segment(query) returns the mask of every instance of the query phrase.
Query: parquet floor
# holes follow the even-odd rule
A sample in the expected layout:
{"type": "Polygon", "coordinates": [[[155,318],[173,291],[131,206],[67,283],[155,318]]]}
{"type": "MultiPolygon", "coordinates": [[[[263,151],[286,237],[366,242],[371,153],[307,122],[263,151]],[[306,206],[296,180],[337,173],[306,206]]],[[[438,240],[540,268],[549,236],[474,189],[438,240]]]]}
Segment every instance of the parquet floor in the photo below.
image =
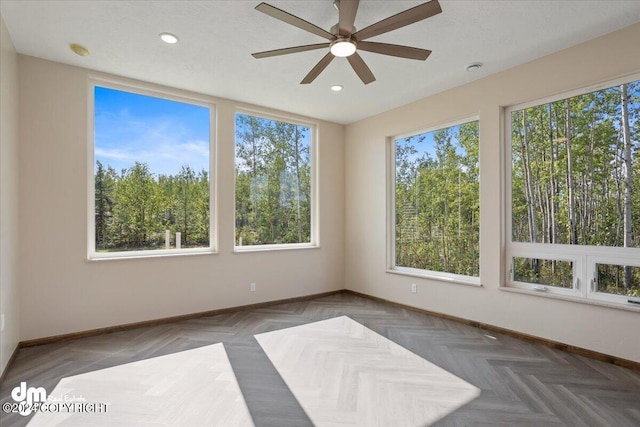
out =
{"type": "MultiPolygon", "coordinates": [[[[604,363],[442,319],[347,294],[339,294],[324,298],[196,319],[23,349],[19,353],[0,389],[0,402],[12,401],[10,391],[23,380],[30,386],[43,386],[50,394],[63,378],[160,356],[222,343],[255,426],[309,426],[313,424],[257,341],[254,335],[342,316],[346,316],[481,390],[479,396],[436,422],[436,426],[640,426],[640,372],[604,363]]],[[[0,412],[0,427],[26,425],[30,418],[0,412]]]]}

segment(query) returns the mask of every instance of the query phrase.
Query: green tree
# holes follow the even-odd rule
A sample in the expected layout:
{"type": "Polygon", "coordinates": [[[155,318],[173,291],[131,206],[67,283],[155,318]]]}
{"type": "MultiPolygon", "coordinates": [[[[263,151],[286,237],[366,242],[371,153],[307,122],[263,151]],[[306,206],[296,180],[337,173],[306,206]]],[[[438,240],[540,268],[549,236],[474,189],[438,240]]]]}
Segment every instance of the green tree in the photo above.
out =
{"type": "Polygon", "coordinates": [[[110,243],[110,237],[108,230],[112,220],[113,197],[113,193],[115,185],[115,171],[111,168],[106,170],[101,162],[97,161],[95,175],[95,244],[97,249],[105,249],[110,243]]]}
{"type": "Polygon", "coordinates": [[[396,265],[406,267],[473,276],[479,276],[479,184],[478,143],[479,133],[478,122],[469,122],[461,125],[403,139],[396,141],[396,265]],[[426,144],[432,144],[434,153],[427,149],[426,144]]]}
{"type": "Polygon", "coordinates": [[[284,122],[238,114],[236,120],[236,243],[240,245],[280,244],[306,242],[310,242],[311,195],[310,128],[284,122]]]}
{"type": "Polygon", "coordinates": [[[113,207],[114,229],[118,246],[127,249],[131,248],[144,249],[156,246],[160,243],[162,231],[162,213],[155,185],[156,183],[147,165],[137,161],[133,167],[123,170],[117,182],[115,202],[113,207]]]}

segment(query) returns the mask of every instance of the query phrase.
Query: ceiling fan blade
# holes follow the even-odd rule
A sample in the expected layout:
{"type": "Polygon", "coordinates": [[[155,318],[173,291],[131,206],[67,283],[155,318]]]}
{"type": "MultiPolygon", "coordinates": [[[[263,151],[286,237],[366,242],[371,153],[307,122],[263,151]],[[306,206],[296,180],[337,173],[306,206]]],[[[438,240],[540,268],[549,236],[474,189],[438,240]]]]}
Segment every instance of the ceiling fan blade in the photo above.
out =
{"type": "Polygon", "coordinates": [[[406,26],[443,12],[437,0],[432,0],[428,2],[404,11],[371,25],[353,34],[357,40],[364,40],[406,26]]]}
{"type": "Polygon", "coordinates": [[[342,36],[349,36],[353,30],[353,27],[359,3],[359,0],[340,0],[339,5],[339,34],[342,36]]]}
{"type": "Polygon", "coordinates": [[[289,54],[307,51],[319,49],[323,48],[327,48],[331,45],[328,43],[319,43],[321,44],[304,45],[293,47],[279,49],[254,53],[251,55],[255,58],[258,59],[289,54]]]}
{"type": "Polygon", "coordinates": [[[335,39],[335,36],[319,27],[289,13],[263,2],[256,6],[255,9],[279,20],[304,30],[320,36],[329,40],[335,39]]]}
{"type": "Polygon", "coordinates": [[[416,60],[426,60],[432,51],[413,47],[384,43],[370,42],[363,41],[357,44],[357,49],[380,54],[416,60]]]}
{"type": "Polygon", "coordinates": [[[334,55],[329,52],[322,58],[304,78],[301,82],[301,84],[308,84],[314,81],[318,76],[329,64],[335,57],[334,55]]]}
{"type": "Polygon", "coordinates": [[[374,76],[369,68],[364,61],[357,52],[347,57],[350,64],[358,76],[363,82],[365,85],[370,83],[376,80],[374,76]]]}

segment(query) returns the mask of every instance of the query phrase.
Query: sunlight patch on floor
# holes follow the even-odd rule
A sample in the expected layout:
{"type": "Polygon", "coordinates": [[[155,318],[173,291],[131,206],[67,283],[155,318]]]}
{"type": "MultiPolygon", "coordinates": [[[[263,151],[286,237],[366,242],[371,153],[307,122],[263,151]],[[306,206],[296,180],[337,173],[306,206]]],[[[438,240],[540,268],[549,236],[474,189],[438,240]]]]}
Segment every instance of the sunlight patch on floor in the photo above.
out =
{"type": "Polygon", "coordinates": [[[315,426],[426,426],[440,419],[476,398],[481,391],[472,385],[347,317],[343,316],[327,320],[261,334],[255,336],[261,346],[315,426]]]}
{"type": "Polygon", "coordinates": [[[99,370],[62,379],[48,397],[48,403],[75,403],[74,412],[69,412],[65,406],[50,406],[60,410],[53,412],[38,411],[29,424],[30,427],[50,426],[181,426],[190,427],[199,425],[233,427],[253,427],[253,422],[222,343],[212,345],[99,370]],[[107,404],[106,411],[96,411],[98,407],[85,406],[92,403],[97,405],[107,404]]]}

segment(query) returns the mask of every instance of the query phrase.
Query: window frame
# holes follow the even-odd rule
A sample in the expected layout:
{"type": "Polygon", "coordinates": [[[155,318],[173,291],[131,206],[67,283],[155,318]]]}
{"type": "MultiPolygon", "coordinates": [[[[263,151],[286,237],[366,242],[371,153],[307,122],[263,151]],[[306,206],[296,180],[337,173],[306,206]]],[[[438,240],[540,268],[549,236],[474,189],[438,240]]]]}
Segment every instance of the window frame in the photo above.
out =
{"type": "MultiPolygon", "coordinates": [[[[443,282],[481,287],[482,261],[482,255],[481,250],[478,251],[479,263],[479,276],[470,276],[433,270],[426,270],[400,266],[396,265],[396,228],[395,224],[396,202],[396,144],[397,140],[445,129],[463,124],[477,121],[480,130],[481,125],[479,115],[472,115],[445,122],[440,122],[431,126],[413,131],[386,137],[386,178],[387,187],[386,192],[387,196],[386,205],[387,210],[386,227],[386,273],[436,280],[443,282]]],[[[479,185],[482,178],[480,143],[479,135],[478,146],[478,155],[479,185]]],[[[481,213],[481,186],[478,185],[478,196],[479,204],[477,212],[481,213]]],[[[479,242],[481,241],[482,225],[480,221],[479,226],[479,242]]]]}
{"type": "Polygon", "coordinates": [[[640,73],[634,73],[626,76],[608,80],[553,95],[508,106],[503,108],[503,133],[501,153],[502,157],[503,189],[503,222],[504,250],[503,265],[505,273],[501,289],[510,290],[514,289],[529,294],[569,299],[572,301],[640,311],[640,305],[628,302],[630,300],[640,302],[640,298],[598,292],[596,285],[596,264],[607,264],[636,266],[640,267],[640,248],[635,248],[600,246],[520,242],[513,241],[513,225],[512,200],[513,180],[512,167],[513,163],[512,152],[512,112],[547,104],[607,89],[640,80],[640,73]],[[573,276],[571,289],[535,284],[513,280],[513,257],[539,258],[573,262],[573,276]]]}
{"type": "Polygon", "coordinates": [[[87,194],[87,261],[95,261],[121,259],[148,258],[174,256],[216,254],[218,249],[218,239],[217,218],[218,214],[217,183],[218,171],[216,167],[217,151],[217,105],[208,98],[185,94],[164,88],[159,88],[149,85],[130,83],[112,79],[108,79],[89,75],[87,84],[87,194]],[[141,95],[173,101],[209,108],[209,246],[197,248],[139,250],[110,252],[97,252],[95,244],[95,97],[95,86],[141,95]]]}
{"type": "Polygon", "coordinates": [[[274,114],[259,110],[237,107],[233,114],[233,150],[234,156],[233,171],[234,175],[233,196],[233,253],[246,253],[268,251],[311,249],[320,248],[319,230],[318,173],[318,133],[319,123],[312,121],[307,121],[291,116],[274,114]],[[311,133],[309,154],[310,160],[310,241],[301,243],[265,244],[261,245],[246,245],[238,246],[236,240],[236,179],[235,168],[236,136],[236,118],[238,114],[250,116],[262,119],[282,122],[298,126],[308,127],[311,133]]]}

